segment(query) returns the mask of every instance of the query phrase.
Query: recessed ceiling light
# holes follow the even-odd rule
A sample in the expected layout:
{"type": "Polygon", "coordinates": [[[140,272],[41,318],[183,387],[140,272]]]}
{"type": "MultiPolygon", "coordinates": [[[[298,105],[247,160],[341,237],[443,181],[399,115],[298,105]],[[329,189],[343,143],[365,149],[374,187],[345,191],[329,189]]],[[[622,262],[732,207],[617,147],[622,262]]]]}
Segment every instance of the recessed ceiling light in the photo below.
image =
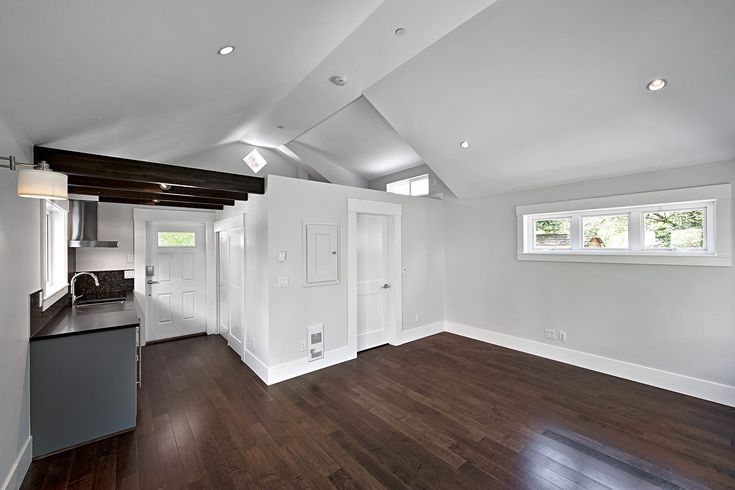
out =
{"type": "Polygon", "coordinates": [[[460,147],[463,149],[468,149],[470,148],[470,144],[469,142],[465,140],[460,142],[460,147]]]}
{"type": "Polygon", "coordinates": [[[330,82],[337,86],[344,86],[348,83],[346,77],[339,75],[334,75],[329,78],[330,82]]]}
{"type": "Polygon", "coordinates": [[[398,27],[394,32],[396,36],[401,36],[405,34],[406,33],[406,29],[402,27],[398,27]]]}
{"type": "Polygon", "coordinates": [[[648,83],[647,88],[650,91],[657,91],[663,89],[667,84],[667,80],[665,79],[655,79],[648,83]]]}
{"type": "Polygon", "coordinates": [[[231,54],[234,50],[235,48],[232,46],[224,46],[218,50],[218,54],[222,55],[226,55],[231,54]]]}
{"type": "Polygon", "coordinates": [[[172,185],[171,184],[167,184],[163,183],[161,184],[159,184],[159,186],[162,190],[167,191],[171,189],[172,185]]]}

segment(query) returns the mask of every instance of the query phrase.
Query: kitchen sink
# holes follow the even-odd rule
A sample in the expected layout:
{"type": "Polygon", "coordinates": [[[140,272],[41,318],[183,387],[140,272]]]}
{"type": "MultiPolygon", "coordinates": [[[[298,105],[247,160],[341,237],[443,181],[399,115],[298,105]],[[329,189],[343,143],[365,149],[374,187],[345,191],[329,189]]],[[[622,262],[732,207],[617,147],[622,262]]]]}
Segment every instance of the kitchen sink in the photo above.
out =
{"type": "Polygon", "coordinates": [[[122,297],[117,297],[98,299],[78,300],[74,306],[77,308],[83,308],[97,306],[113,304],[122,304],[126,303],[126,298],[121,296],[122,297]]]}

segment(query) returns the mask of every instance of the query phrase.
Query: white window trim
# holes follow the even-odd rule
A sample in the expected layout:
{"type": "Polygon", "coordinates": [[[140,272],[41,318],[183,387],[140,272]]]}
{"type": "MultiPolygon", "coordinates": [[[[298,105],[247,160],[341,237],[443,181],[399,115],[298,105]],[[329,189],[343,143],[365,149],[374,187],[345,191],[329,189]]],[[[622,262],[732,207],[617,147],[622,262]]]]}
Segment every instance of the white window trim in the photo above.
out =
{"type": "MultiPolygon", "coordinates": [[[[67,230],[67,210],[52,201],[42,199],[41,204],[41,283],[42,287],[41,306],[43,312],[59,300],[65,296],[68,291],[68,272],[67,255],[63,253],[61,258],[64,265],[64,280],[57,284],[50,284],[47,277],[48,255],[47,211],[47,206],[51,206],[64,215],[64,224],[63,229],[67,230]]],[[[64,234],[64,241],[67,238],[64,234]]]]}
{"type": "Polygon", "coordinates": [[[707,266],[731,267],[731,212],[732,192],[730,184],[715,185],[614,196],[521,206],[516,206],[517,224],[517,260],[579,262],[707,266]],[[706,250],[675,250],[645,249],[638,239],[643,240],[644,234],[640,217],[646,211],[654,210],[659,206],[664,206],[668,209],[675,207],[690,209],[700,207],[703,201],[709,201],[706,205],[705,230],[706,250]],[[616,214],[630,213],[629,230],[629,249],[581,249],[581,216],[616,214]],[[532,248],[533,238],[532,220],[541,217],[550,218],[572,217],[572,249],[536,250],[532,248]],[[632,234],[634,228],[640,231],[632,234]]]}
{"type": "Polygon", "coordinates": [[[412,197],[425,197],[430,195],[430,184],[429,177],[428,173],[424,173],[416,176],[392,182],[386,183],[386,192],[393,193],[399,195],[404,195],[412,197]],[[427,193],[419,195],[414,195],[410,192],[415,181],[424,180],[424,178],[427,182],[427,193]],[[409,194],[401,194],[393,192],[389,190],[390,186],[397,184],[401,184],[404,183],[409,183],[409,194]]]}

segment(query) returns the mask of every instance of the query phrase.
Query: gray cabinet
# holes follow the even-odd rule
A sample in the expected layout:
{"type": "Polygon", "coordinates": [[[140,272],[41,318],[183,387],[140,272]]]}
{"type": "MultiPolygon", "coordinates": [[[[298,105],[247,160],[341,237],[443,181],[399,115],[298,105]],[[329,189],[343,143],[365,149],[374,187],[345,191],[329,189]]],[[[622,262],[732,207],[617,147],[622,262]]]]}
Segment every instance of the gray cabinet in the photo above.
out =
{"type": "Polygon", "coordinates": [[[31,356],[30,368],[31,380],[31,431],[33,438],[33,456],[37,457],[134,428],[136,424],[136,387],[139,375],[137,363],[136,325],[122,328],[42,339],[30,342],[31,356]]]}

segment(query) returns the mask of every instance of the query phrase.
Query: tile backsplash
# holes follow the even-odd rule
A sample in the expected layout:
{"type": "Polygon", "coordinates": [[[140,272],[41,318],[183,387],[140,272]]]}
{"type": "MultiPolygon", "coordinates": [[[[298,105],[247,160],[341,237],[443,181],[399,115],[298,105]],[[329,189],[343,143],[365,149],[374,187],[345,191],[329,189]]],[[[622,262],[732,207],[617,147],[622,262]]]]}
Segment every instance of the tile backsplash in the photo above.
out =
{"type": "Polygon", "coordinates": [[[117,296],[124,296],[134,289],[134,279],[125,279],[124,274],[125,270],[117,270],[113,271],[88,271],[93,273],[99,278],[100,287],[95,286],[93,278],[89,276],[80,276],[76,282],[76,295],[83,295],[83,299],[96,299],[107,298],[117,296]]]}

